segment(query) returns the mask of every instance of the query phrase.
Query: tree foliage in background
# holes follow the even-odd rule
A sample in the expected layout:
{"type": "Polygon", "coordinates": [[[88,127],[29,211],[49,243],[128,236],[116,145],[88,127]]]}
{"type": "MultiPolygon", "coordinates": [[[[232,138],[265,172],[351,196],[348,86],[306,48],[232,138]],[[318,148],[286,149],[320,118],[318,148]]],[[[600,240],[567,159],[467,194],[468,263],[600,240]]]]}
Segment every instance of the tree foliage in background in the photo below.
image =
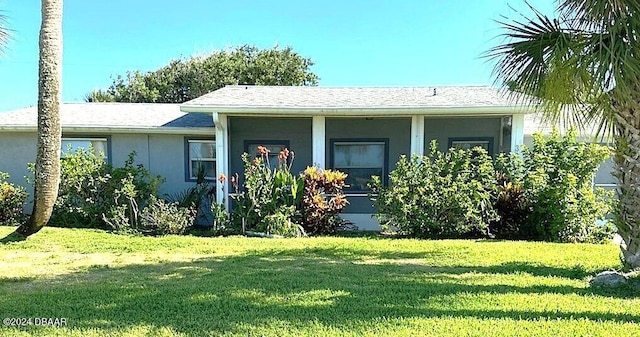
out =
{"type": "Polygon", "coordinates": [[[181,103],[198,97],[228,85],[244,84],[253,85],[309,86],[317,85],[319,78],[309,70],[314,63],[308,58],[304,58],[290,48],[257,49],[257,47],[245,45],[232,49],[214,52],[207,56],[197,56],[186,59],[173,60],[167,65],[153,72],[132,71],[123,76],[118,74],[108,89],[91,92],[85,99],[89,102],[181,103]]]}
{"type": "Polygon", "coordinates": [[[494,73],[503,86],[537,98],[532,104],[540,104],[548,121],[556,123],[560,121],[582,127],[590,125],[597,125],[613,134],[615,142],[615,174],[618,180],[618,205],[616,225],[624,242],[621,246],[624,259],[630,267],[640,268],[640,36],[640,2],[636,0],[559,0],[557,8],[557,18],[551,18],[534,9],[532,18],[522,15],[521,20],[510,20],[502,22],[505,42],[491,49],[486,55],[496,61],[494,73]]]}

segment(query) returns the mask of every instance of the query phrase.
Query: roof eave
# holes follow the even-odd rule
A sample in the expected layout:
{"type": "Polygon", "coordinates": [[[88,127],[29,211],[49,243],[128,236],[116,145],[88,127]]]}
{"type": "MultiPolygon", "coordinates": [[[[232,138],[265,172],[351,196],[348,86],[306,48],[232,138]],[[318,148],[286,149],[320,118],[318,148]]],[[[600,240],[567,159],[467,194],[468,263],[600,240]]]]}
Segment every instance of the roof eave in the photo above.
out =
{"type": "MultiPolygon", "coordinates": [[[[68,133],[92,133],[127,134],[151,134],[196,135],[212,135],[215,131],[215,127],[138,127],[102,126],[98,126],[75,125],[73,126],[63,126],[61,131],[68,133]]],[[[4,126],[0,125],[0,131],[13,132],[37,132],[37,127],[30,125],[18,125],[4,126]]]]}
{"type": "Polygon", "coordinates": [[[401,115],[480,115],[522,114],[526,114],[536,112],[533,108],[525,106],[457,106],[409,107],[387,106],[365,107],[292,107],[288,106],[284,107],[268,106],[231,106],[209,105],[183,105],[179,108],[184,112],[217,113],[250,115],[309,116],[319,115],[332,116],[378,116],[401,115]]]}

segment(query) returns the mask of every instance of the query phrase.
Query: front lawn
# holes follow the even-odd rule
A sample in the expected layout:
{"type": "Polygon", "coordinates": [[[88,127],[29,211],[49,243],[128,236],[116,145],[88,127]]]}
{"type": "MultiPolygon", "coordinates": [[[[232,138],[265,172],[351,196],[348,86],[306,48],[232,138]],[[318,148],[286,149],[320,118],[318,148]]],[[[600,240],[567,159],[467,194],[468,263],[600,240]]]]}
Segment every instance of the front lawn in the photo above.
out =
{"type": "MultiPolygon", "coordinates": [[[[0,327],[1,336],[43,335],[72,336],[187,336],[198,335],[277,336],[418,336],[640,336],[640,292],[629,288],[611,290],[591,289],[587,279],[599,271],[620,267],[617,247],[613,245],[563,244],[459,240],[429,241],[368,238],[305,238],[301,239],[215,238],[172,236],[155,238],[120,236],[92,230],[47,228],[26,241],[0,245],[0,311],[3,317],[66,318],[67,324],[61,327],[0,327]]],[[[14,228],[0,227],[1,238],[14,228]]]]}

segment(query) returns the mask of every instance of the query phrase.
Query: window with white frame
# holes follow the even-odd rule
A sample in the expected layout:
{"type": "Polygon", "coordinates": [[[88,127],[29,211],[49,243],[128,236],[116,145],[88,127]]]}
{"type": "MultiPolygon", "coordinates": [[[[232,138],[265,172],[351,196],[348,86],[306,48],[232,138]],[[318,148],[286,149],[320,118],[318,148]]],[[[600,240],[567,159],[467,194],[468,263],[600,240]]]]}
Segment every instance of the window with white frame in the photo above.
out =
{"type": "Polygon", "coordinates": [[[206,180],[216,181],[216,157],[215,140],[198,139],[187,139],[187,146],[188,156],[187,160],[188,180],[194,181],[197,180],[200,174],[206,180]]]}
{"type": "Polygon", "coordinates": [[[486,150],[489,154],[493,153],[493,138],[486,138],[449,138],[449,148],[463,149],[466,150],[471,149],[475,147],[480,147],[486,150]]]}
{"type": "Polygon", "coordinates": [[[365,192],[370,190],[367,185],[371,180],[371,176],[378,176],[385,182],[387,171],[387,156],[388,140],[366,140],[351,139],[347,140],[331,140],[331,167],[347,174],[346,184],[350,186],[344,190],[351,192],[365,192]]]}
{"type": "Polygon", "coordinates": [[[75,153],[79,150],[92,151],[96,156],[103,157],[105,161],[109,161],[108,140],[107,138],[81,137],[63,137],[61,143],[61,156],[63,157],[71,153],[75,153]]]}

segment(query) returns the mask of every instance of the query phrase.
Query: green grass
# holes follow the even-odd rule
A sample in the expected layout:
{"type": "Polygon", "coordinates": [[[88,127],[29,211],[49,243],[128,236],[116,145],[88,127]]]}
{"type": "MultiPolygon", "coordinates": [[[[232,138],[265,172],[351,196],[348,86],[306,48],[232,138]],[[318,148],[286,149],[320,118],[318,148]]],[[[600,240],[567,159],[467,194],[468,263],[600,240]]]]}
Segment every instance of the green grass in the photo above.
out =
{"type": "MultiPolygon", "coordinates": [[[[619,268],[618,248],[612,245],[561,244],[459,240],[429,241],[370,238],[305,238],[301,239],[215,238],[169,236],[156,238],[120,236],[92,230],[46,228],[41,232],[25,241],[0,245],[0,311],[3,317],[65,317],[68,325],[61,327],[0,327],[1,336],[43,335],[50,336],[195,336],[205,335],[270,336],[421,336],[640,336],[640,293],[632,288],[609,290],[589,288],[588,278],[603,270],[619,268]]],[[[0,226],[0,237],[9,234],[13,228],[0,226]]]]}

